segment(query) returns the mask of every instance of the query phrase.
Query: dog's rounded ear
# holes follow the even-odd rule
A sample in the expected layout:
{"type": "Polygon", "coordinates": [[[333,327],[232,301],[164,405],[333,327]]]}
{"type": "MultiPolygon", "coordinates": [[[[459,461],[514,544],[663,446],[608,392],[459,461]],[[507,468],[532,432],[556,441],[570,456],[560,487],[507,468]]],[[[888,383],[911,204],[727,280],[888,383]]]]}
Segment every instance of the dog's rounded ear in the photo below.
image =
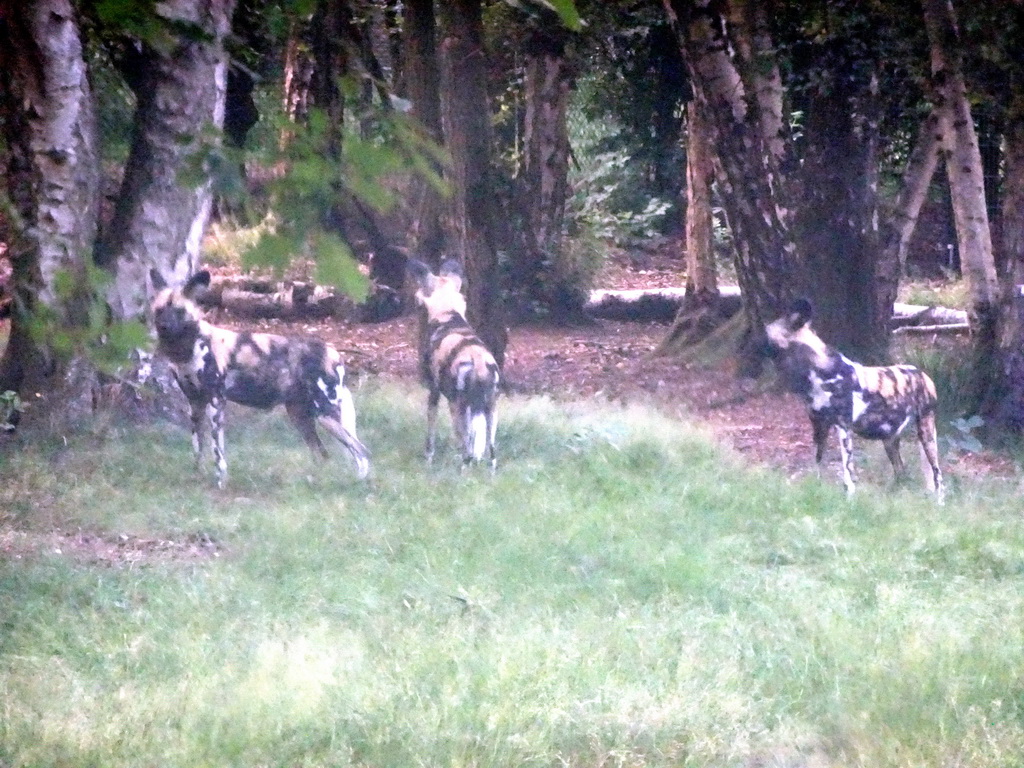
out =
{"type": "Polygon", "coordinates": [[[167,287],[167,283],[160,272],[155,268],[151,268],[150,273],[150,278],[154,291],[160,291],[167,287]]]}
{"type": "Polygon", "coordinates": [[[182,292],[185,297],[190,299],[203,290],[209,287],[211,280],[211,276],[208,270],[204,269],[193,275],[186,283],[183,287],[182,292]]]}
{"type": "Polygon", "coordinates": [[[448,259],[442,265],[439,274],[439,276],[448,280],[449,284],[454,284],[455,290],[460,291],[464,277],[462,266],[459,262],[453,259],[448,259]]]}
{"type": "Polygon", "coordinates": [[[447,259],[441,266],[439,274],[445,277],[454,277],[463,278],[464,274],[461,264],[456,259],[447,259]]]}
{"type": "Polygon", "coordinates": [[[429,268],[424,262],[411,258],[407,260],[406,269],[406,273],[413,281],[416,292],[428,295],[433,291],[435,277],[431,272],[429,268]]]}
{"type": "Polygon", "coordinates": [[[802,297],[797,299],[792,304],[788,316],[788,323],[790,328],[795,331],[802,327],[810,322],[812,316],[813,310],[811,303],[808,299],[802,297]]]}

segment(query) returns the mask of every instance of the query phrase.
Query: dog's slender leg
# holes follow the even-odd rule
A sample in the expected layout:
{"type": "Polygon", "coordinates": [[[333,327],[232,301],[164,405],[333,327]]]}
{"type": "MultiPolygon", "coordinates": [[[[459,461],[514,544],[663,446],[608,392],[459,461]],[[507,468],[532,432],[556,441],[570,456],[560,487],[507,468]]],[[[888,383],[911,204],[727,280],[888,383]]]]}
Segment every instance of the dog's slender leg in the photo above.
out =
{"type": "Polygon", "coordinates": [[[437,412],[441,393],[437,390],[431,390],[428,395],[427,414],[427,433],[425,449],[425,455],[428,463],[432,461],[435,449],[437,412]]]}
{"type": "Polygon", "coordinates": [[[900,451],[900,436],[897,435],[883,442],[886,453],[892,465],[896,479],[899,480],[903,478],[905,474],[905,466],[900,451]]]}
{"type": "Polygon", "coordinates": [[[190,402],[191,430],[191,435],[193,448],[197,471],[202,471],[202,462],[205,449],[204,442],[205,442],[206,422],[207,417],[206,408],[202,403],[195,401],[190,402]]]}
{"type": "Polygon", "coordinates": [[[815,466],[818,477],[821,477],[821,465],[823,460],[829,434],[831,427],[831,423],[811,412],[812,433],[815,450],[815,466]]]}
{"type": "Polygon", "coordinates": [[[488,441],[488,447],[490,462],[490,467],[493,474],[496,470],[497,462],[495,442],[496,428],[496,420],[493,408],[489,408],[486,413],[486,425],[488,441]]]}
{"type": "Polygon", "coordinates": [[[456,399],[448,403],[452,426],[456,442],[462,455],[463,468],[472,461],[472,452],[467,442],[469,438],[468,423],[468,410],[465,405],[462,397],[456,395],[456,399]]]}
{"type": "Polygon", "coordinates": [[[853,445],[852,434],[850,430],[837,424],[837,430],[839,438],[841,456],[843,479],[844,484],[848,497],[854,493],[855,488],[853,476],[853,445]]]}
{"type": "Polygon", "coordinates": [[[941,470],[939,464],[936,432],[935,413],[930,413],[917,419],[917,428],[923,461],[922,466],[925,476],[927,487],[935,492],[938,504],[944,504],[944,484],[941,470]]]}
{"type": "Polygon", "coordinates": [[[227,465],[225,451],[225,437],[224,433],[225,413],[225,403],[224,398],[218,395],[213,397],[207,407],[207,411],[209,415],[211,431],[211,443],[216,469],[217,486],[220,490],[225,488],[227,480],[227,465]]]}
{"type": "Polygon", "coordinates": [[[325,459],[330,456],[316,431],[314,418],[301,403],[290,403],[285,404],[286,412],[294,426],[310,449],[325,459]]]}

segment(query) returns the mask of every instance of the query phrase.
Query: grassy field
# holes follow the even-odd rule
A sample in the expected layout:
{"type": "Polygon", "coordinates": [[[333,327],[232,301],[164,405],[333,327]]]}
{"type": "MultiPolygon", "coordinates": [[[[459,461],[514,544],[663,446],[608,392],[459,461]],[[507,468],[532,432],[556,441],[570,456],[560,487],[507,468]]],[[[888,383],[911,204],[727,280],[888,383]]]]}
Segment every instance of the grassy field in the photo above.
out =
{"type": "MultiPolygon", "coordinates": [[[[956,483],[946,507],[936,507],[916,482],[898,490],[869,475],[849,502],[834,478],[789,483],[776,473],[748,469],[697,430],[644,410],[507,399],[501,405],[499,472],[460,472],[450,451],[431,470],[422,463],[423,394],[388,385],[374,385],[357,393],[363,437],[376,456],[370,483],[359,483],[343,458],[318,466],[279,414],[234,416],[229,426],[230,489],[219,493],[192,469],[188,434],[170,425],[105,433],[0,459],[0,571],[0,766],[776,766],[822,768],[833,766],[1019,766],[1024,752],[1024,524],[1016,482],[956,483]],[[164,542],[151,553],[112,561],[77,556],[53,531],[123,542],[164,542]],[[174,556],[200,541],[203,556],[174,556]]],[[[884,478],[881,451],[867,460],[884,478]]]]}

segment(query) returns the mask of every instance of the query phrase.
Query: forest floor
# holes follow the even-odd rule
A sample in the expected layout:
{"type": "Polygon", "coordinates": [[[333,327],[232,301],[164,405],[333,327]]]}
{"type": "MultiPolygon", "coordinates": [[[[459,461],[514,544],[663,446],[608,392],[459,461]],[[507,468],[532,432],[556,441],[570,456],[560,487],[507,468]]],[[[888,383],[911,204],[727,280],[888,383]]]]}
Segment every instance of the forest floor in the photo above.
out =
{"type": "MultiPolygon", "coordinates": [[[[510,327],[504,374],[507,388],[512,394],[547,395],[557,400],[594,399],[617,404],[646,403],[672,418],[702,424],[715,437],[755,464],[771,466],[795,478],[813,470],[813,451],[807,414],[801,401],[772,382],[738,379],[731,358],[715,362],[688,362],[652,354],[671,326],[663,323],[596,320],[591,324],[568,327],[536,322],[510,327]]],[[[417,380],[416,319],[407,316],[379,324],[344,324],[334,321],[294,324],[274,320],[260,321],[257,329],[281,333],[307,333],[324,338],[341,348],[351,375],[417,380]]],[[[671,247],[619,256],[598,276],[597,287],[604,289],[631,289],[680,286],[682,266],[677,248],[671,247]]],[[[949,472],[962,475],[1014,475],[1018,470],[1010,458],[994,452],[967,453],[950,451],[944,459],[949,472]]],[[[834,436],[827,459],[835,468],[822,473],[825,477],[838,477],[838,449],[834,436]]],[[[916,440],[908,433],[903,453],[916,456],[916,440]]],[[[213,321],[238,326],[225,317],[213,321]]]]}

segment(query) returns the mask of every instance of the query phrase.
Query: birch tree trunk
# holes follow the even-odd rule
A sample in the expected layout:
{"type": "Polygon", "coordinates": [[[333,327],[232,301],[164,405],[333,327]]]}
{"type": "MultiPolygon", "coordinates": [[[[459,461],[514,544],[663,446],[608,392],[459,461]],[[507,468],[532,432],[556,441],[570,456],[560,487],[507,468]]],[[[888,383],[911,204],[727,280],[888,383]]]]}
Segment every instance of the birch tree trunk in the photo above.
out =
{"type": "Polygon", "coordinates": [[[970,294],[969,318],[972,330],[974,359],[971,398],[979,408],[998,376],[999,291],[986,204],[981,157],[962,70],[961,43],[951,0],[923,0],[922,6],[931,49],[933,77],[941,107],[943,151],[949,181],[962,268],[968,283],[970,294]]]}
{"type": "Polygon", "coordinates": [[[793,209],[789,200],[788,183],[782,169],[783,156],[781,91],[777,88],[778,70],[762,32],[756,7],[737,2],[729,24],[710,0],[663,0],[675,26],[691,78],[697,108],[707,115],[708,132],[716,149],[718,181],[728,223],[733,232],[736,249],[738,281],[744,298],[744,311],[751,328],[771,320],[801,289],[801,274],[796,243],[792,231],[793,209]],[[729,39],[723,34],[728,28],[733,34],[729,39]]]}
{"type": "Polygon", "coordinates": [[[54,367],[57,362],[29,333],[29,313],[41,311],[65,327],[83,326],[90,296],[85,271],[95,238],[100,185],[95,112],[84,61],[81,34],[70,0],[1,0],[0,5],[0,122],[8,152],[8,166],[3,175],[18,218],[10,223],[14,233],[9,252],[13,267],[13,289],[16,300],[10,342],[0,370],[0,391],[42,386],[43,379],[62,372],[54,367]],[[67,291],[57,290],[61,273],[67,275],[67,291]]]}
{"type": "Polygon", "coordinates": [[[216,141],[223,123],[227,59],[222,42],[229,30],[234,0],[173,0],[155,6],[169,24],[186,25],[186,32],[179,32],[170,49],[146,48],[145,72],[138,92],[135,135],[111,222],[102,239],[97,261],[114,275],[108,298],[115,319],[136,319],[144,314],[147,298],[147,276],[151,267],[159,268],[169,282],[182,282],[197,268],[203,232],[209,216],[212,200],[208,181],[198,183],[183,172],[190,161],[194,161],[206,141],[216,141]]]}
{"type": "Polygon", "coordinates": [[[441,35],[442,71],[442,113],[445,138],[452,158],[451,180],[452,190],[449,245],[450,255],[464,264],[468,286],[467,299],[469,320],[501,366],[508,341],[501,304],[496,232],[496,186],[492,177],[490,111],[486,88],[486,60],[483,44],[481,0],[446,0],[438,5],[441,35]]]}

